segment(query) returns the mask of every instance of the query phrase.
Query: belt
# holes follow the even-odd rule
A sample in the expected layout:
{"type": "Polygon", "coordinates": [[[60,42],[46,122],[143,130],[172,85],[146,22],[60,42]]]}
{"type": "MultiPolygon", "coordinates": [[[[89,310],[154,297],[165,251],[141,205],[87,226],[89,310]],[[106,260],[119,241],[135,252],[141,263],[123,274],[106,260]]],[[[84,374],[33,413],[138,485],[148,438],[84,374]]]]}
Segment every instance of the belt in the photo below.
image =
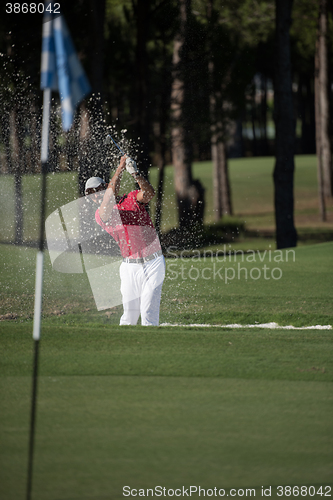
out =
{"type": "Polygon", "coordinates": [[[162,255],[162,250],[159,250],[159,251],[152,254],[146,257],[140,258],[135,258],[137,259],[126,257],[127,258],[123,258],[123,262],[130,263],[138,263],[142,264],[149,261],[154,259],[162,255]]]}

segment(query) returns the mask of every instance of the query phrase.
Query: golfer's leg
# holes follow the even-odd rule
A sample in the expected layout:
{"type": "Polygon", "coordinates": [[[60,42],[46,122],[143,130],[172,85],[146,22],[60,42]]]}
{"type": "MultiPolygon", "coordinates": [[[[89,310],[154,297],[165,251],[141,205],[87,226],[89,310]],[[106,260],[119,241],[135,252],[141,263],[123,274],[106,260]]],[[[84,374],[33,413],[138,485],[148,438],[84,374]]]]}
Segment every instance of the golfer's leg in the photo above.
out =
{"type": "Polygon", "coordinates": [[[154,260],[145,267],[145,281],[142,286],[141,303],[141,323],[145,326],[158,326],[159,324],[160,303],[161,299],[162,286],[165,274],[165,265],[164,256],[154,260]]]}
{"type": "Polygon", "coordinates": [[[159,324],[160,303],[161,297],[162,287],[162,283],[158,287],[153,289],[146,286],[141,298],[141,324],[145,326],[158,326],[159,324]]]}
{"type": "Polygon", "coordinates": [[[121,289],[122,298],[123,306],[123,314],[120,320],[120,325],[136,325],[140,314],[140,298],[139,293],[136,292],[137,285],[136,280],[136,273],[137,269],[135,264],[122,263],[120,267],[121,289]]]}
{"type": "Polygon", "coordinates": [[[123,314],[121,317],[120,321],[120,325],[136,325],[140,314],[140,300],[139,298],[127,302],[123,302],[123,314]]]}

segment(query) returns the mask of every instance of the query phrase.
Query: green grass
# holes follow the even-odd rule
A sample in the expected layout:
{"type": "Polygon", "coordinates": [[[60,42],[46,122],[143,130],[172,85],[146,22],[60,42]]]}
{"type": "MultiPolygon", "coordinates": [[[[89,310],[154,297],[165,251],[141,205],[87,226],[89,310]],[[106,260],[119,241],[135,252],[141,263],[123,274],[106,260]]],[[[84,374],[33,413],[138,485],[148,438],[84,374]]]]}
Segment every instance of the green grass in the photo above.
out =
{"type": "MultiPolygon", "coordinates": [[[[190,327],[186,328],[164,327],[156,327],[151,329],[126,327],[102,325],[59,325],[45,324],[43,330],[43,354],[41,358],[40,371],[41,375],[50,377],[63,376],[149,376],[225,378],[308,381],[333,381],[332,336],[331,331],[294,331],[286,333],[282,330],[235,330],[231,329],[190,327]]],[[[31,339],[26,325],[18,324],[12,325],[7,323],[2,326],[1,369],[2,376],[28,376],[31,372],[30,359],[31,339]]]]}
{"type": "MultiPolygon", "coordinates": [[[[38,411],[34,479],[34,499],[121,499],[123,486],[128,485],[132,488],[152,488],[158,485],[168,488],[196,485],[206,488],[256,488],[259,497],[261,486],[273,486],[273,494],[278,485],[323,485],[331,482],[332,449],[331,416],[332,406],[332,345],[329,332],[226,331],[208,329],[145,328],[45,326],[41,343],[38,411]]],[[[1,463],[0,496],[7,500],[24,498],[26,471],[32,341],[26,324],[4,325],[1,335],[1,463]]]]}

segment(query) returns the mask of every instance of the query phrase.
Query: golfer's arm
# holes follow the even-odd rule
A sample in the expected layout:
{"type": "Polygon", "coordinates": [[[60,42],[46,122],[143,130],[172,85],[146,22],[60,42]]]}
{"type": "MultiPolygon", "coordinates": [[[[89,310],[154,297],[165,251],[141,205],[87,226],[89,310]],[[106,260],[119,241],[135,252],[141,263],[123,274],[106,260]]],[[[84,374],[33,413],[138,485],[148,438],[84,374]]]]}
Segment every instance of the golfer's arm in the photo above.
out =
{"type": "Polygon", "coordinates": [[[154,196],[155,195],[155,191],[151,184],[149,182],[142,174],[138,173],[132,176],[134,177],[140,188],[140,190],[137,195],[137,200],[142,203],[149,203],[154,196]]]}
{"type": "Polygon", "coordinates": [[[114,204],[116,203],[115,197],[117,196],[120,188],[121,179],[124,168],[123,164],[120,164],[108,185],[108,186],[105,192],[101,206],[99,208],[99,214],[103,222],[105,222],[109,220],[111,216],[114,204]]]}
{"type": "Polygon", "coordinates": [[[113,191],[114,196],[117,196],[119,192],[121,180],[124,169],[124,165],[121,163],[118,167],[110,182],[109,183],[108,188],[111,188],[113,191]]]}

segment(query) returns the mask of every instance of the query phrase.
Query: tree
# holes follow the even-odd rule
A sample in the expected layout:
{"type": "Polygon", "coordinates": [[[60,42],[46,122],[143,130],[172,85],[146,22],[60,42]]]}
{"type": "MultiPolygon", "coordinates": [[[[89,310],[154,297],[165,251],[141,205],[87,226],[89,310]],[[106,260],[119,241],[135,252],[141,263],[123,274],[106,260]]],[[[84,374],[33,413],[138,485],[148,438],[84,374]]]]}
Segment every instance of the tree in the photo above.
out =
{"type": "Polygon", "coordinates": [[[320,208],[322,220],[326,220],[325,201],[325,197],[331,197],[333,193],[332,156],[329,134],[329,109],[327,67],[327,0],[320,0],[315,56],[315,107],[316,129],[316,147],[318,171],[318,181],[320,208]]]}
{"type": "MultiPolygon", "coordinates": [[[[167,127],[169,120],[170,97],[171,89],[171,82],[170,73],[166,64],[162,65],[162,82],[158,110],[159,108],[158,133],[158,148],[159,152],[158,161],[158,179],[155,214],[155,227],[158,234],[161,235],[162,204],[164,188],[164,172],[166,164],[167,142],[167,127]]],[[[163,34],[162,36],[162,42],[163,60],[167,61],[167,44],[163,34]]]]}
{"type": "Polygon", "coordinates": [[[134,116],[136,132],[136,137],[140,138],[141,147],[138,157],[138,161],[142,163],[141,169],[147,176],[148,164],[150,163],[149,154],[149,109],[148,102],[149,98],[148,81],[148,64],[147,43],[149,32],[149,24],[151,21],[152,12],[151,11],[151,0],[137,0],[137,2],[132,1],[133,9],[135,14],[136,28],[135,61],[135,76],[134,80],[135,96],[135,107],[134,116]]]}
{"type": "MultiPolygon", "coordinates": [[[[231,188],[230,186],[226,145],[224,128],[221,120],[212,123],[211,130],[212,134],[211,139],[211,150],[213,166],[213,203],[215,220],[217,221],[224,215],[232,215],[231,188]]],[[[215,96],[211,96],[211,105],[212,115],[216,107],[216,103],[218,100],[215,96]]]]}
{"type": "Polygon", "coordinates": [[[227,118],[225,98],[224,94],[227,86],[230,82],[230,78],[231,74],[230,67],[222,81],[216,76],[224,73],[216,71],[215,57],[214,57],[216,41],[213,34],[218,33],[218,26],[216,26],[218,18],[217,12],[214,9],[214,1],[210,0],[208,7],[208,24],[210,36],[210,50],[211,58],[208,64],[208,68],[210,80],[210,107],[211,129],[211,153],[213,165],[213,204],[215,221],[218,221],[223,215],[232,214],[231,191],[229,179],[227,156],[227,118]]]}
{"type": "Polygon", "coordinates": [[[172,160],[174,167],[174,181],[179,217],[179,227],[186,230],[192,225],[197,223],[202,224],[204,211],[204,189],[199,180],[193,180],[192,171],[193,146],[191,133],[193,129],[193,117],[191,113],[191,92],[190,61],[190,30],[191,0],[180,0],[180,27],[174,42],[173,61],[173,80],[171,94],[171,114],[172,160]]]}
{"type": "Polygon", "coordinates": [[[92,15],[91,32],[92,45],[91,48],[91,73],[92,77],[91,82],[94,92],[103,96],[104,57],[104,51],[105,37],[104,33],[106,0],[98,0],[97,2],[93,0],[89,0],[90,11],[92,15]]]}
{"type": "Polygon", "coordinates": [[[297,246],[297,235],[294,223],[294,197],[293,193],[294,177],[295,122],[293,104],[290,47],[290,37],[291,13],[293,0],[276,0],[276,69],[274,85],[275,99],[276,149],[276,159],[273,177],[275,190],[274,195],[277,249],[297,246]]]}
{"type": "Polygon", "coordinates": [[[290,30],[293,67],[293,80],[297,85],[297,97],[296,101],[297,111],[297,116],[301,123],[301,134],[299,146],[302,154],[315,154],[315,125],[314,92],[314,63],[316,36],[318,13],[318,0],[294,0],[292,12],[292,25],[290,30]]]}

